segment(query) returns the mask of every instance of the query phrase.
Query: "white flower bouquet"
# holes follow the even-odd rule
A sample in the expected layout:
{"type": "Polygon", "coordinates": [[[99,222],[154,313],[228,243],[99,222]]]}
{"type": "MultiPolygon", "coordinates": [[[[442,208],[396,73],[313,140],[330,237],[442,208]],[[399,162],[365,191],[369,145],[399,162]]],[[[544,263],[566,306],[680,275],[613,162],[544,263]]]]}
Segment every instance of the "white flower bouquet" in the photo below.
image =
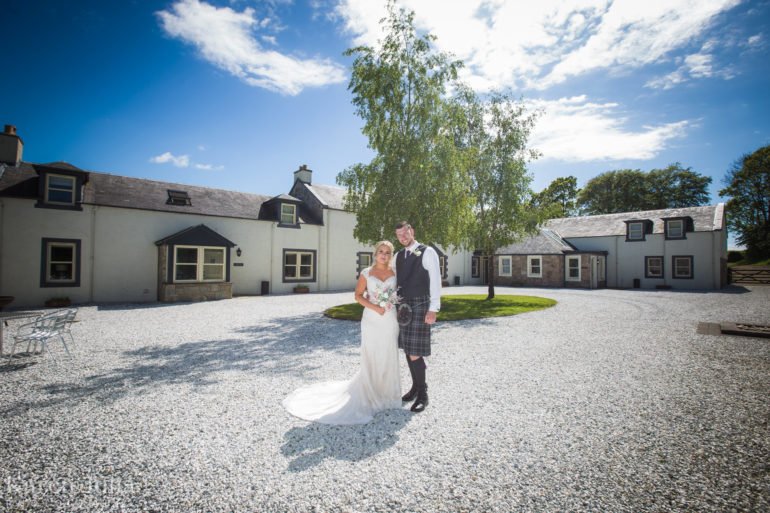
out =
{"type": "Polygon", "coordinates": [[[368,299],[373,303],[389,311],[395,306],[399,304],[402,298],[398,294],[397,288],[389,287],[375,287],[374,295],[368,299]]]}

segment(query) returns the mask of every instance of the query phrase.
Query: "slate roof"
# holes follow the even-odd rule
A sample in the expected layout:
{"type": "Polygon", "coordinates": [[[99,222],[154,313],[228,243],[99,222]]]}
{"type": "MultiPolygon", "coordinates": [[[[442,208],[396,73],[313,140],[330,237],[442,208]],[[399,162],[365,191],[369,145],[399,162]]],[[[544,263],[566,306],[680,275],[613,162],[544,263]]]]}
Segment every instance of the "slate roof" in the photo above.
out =
{"type": "Polygon", "coordinates": [[[692,217],[695,232],[717,231],[722,229],[724,213],[724,203],[719,205],[643,211],[556,219],[549,220],[545,226],[564,239],[587,237],[610,236],[625,236],[627,227],[625,221],[649,219],[653,222],[653,234],[664,234],[664,218],[681,217],[692,217]]]}
{"type": "MultiPolygon", "coordinates": [[[[83,203],[88,204],[146,210],[249,219],[259,219],[260,206],[270,198],[268,196],[204,187],[121,176],[95,172],[89,172],[89,181],[85,188],[83,203]],[[191,205],[187,206],[167,204],[169,189],[186,191],[191,199],[191,205]]],[[[7,166],[0,179],[0,195],[27,198],[36,198],[38,193],[38,177],[33,164],[25,162],[16,167],[7,166]]],[[[44,167],[83,171],[65,163],[44,164],[44,167]]]]}
{"type": "Polygon", "coordinates": [[[327,185],[313,184],[315,185],[305,184],[308,190],[317,197],[324,207],[339,210],[344,210],[344,198],[347,190],[339,187],[327,185]]]}
{"type": "Polygon", "coordinates": [[[541,229],[537,235],[528,237],[521,241],[500,249],[495,254],[559,254],[576,251],[576,248],[548,229],[541,229]]]}
{"type": "Polygon", "coordinates": [[[626,236],[626,220],[650,220],[653,224],[653,233],[664,234],[664,218],[689,217],[693,219],[694,231],[721,231],[724,213],[724,203],[713,206],[693,207],[657,210],[557,219],[549,220],[538,234],[527,238],[522,241],[500,249],[497,254],[560,254],[577,251],[568,239],[605,236],[626,236]]]}

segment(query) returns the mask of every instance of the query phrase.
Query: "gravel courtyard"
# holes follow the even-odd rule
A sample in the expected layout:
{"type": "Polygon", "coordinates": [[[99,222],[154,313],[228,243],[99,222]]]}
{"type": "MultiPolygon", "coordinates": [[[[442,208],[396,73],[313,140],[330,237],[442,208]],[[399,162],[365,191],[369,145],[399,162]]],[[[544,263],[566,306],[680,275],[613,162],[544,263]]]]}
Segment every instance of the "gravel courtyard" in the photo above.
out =
{"type": "MultiPolygon", "coordinates": [[[[197,304],[88,306],[80,308],[71,359],[56,364],[48,357],[24,357],[0,369],[0,511],[325,512],[591,511],[602,512],[677,511],[770,511],[770,339],[697,334],[698,322],[742,322],[770,324],[770,287],[733,288],[713,293],[614,290],[510,289],[499,287],[497,293],[530,294],[558,300],[554,308],[513,317],[439,324],[434,333],[434,355],[427,360],[431,404],[425,412],[414,416],[407,408],[380,413],[366,426],[314,425],[287,415],[280,400],[296,387],[313,382],[348,378],[357,370],[358,323],[323,318],[324,308],[352,301],[352,292],[243,298],[197,304]]],[[[483,287],[446,288],[445,293],[485,293],[483,287]]],[[[402,384],[408,385],[405,363],[402,384]]]]}

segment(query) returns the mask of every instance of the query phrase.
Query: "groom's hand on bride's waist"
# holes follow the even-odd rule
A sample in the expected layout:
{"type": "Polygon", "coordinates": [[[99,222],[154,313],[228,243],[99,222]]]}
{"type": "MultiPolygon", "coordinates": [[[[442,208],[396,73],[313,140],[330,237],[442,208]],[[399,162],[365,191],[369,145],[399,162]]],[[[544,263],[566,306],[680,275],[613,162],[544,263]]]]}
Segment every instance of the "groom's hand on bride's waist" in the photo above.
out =
{"type": "Polygon", "coordinates": [[[437,313],[433,311],[428,311],[426,314],[425,319],[425,323],[431,325],[429,324],[434,324],[436,321],[437,313]]]}

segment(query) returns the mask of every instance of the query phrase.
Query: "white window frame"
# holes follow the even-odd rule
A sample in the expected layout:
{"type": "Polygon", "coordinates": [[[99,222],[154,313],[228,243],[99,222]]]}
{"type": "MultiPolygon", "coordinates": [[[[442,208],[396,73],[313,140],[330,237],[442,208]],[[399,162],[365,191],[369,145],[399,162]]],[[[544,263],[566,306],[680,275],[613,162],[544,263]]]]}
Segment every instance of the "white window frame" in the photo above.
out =
{"type": "Polygon", "coordinates": [[[174,248],[174,258],[173,283],[193,283],[216,282],[222,282],[226,281],[226,265],[227,259],[226,248],[223,247],[209,246],[176,245],[174,248]],[[178,263],[178,249],[197,249],[196,263],[178,263]],[[177,279],[177,266],[192,266],[194,265],[196,269],[196,279],[186,280],[177,279]],[[221,252],[222,254],[222,263],[209,263],[205,262],[205,254],[207,250],[221,252]],[[221,278],[209,279],[204,279],[206,267],[213,267],[215,266],[221,268],[221,278]]]}
{"type": "Polygon", "coordinates": [[[46,245],[46,283],[51,284],[67,284],[74,283],[77,278],[77,248],[75,243],[63,242],[48,242],[46,245]],[[56,261],[52,260],[52,251],[53,247],[69,247],[72,251],[72,261],[56,261]],[[71,265],[71,278],[63,279],[53,277],[51,271],[53,264],[66,264],[71,265]]]}
{"type": "Polygon", "coordinates": [[[512,256],[500,256],[498,261],[499,271],[499,276],[510,277],[513,275],[512,262],[512,256]],[[507,262],[508,272],[503,271],[507,262]]]}
{"type": "Polygon", "coordinates": [[[664,271],[665,273],[664,264],[664,256],[647,256],[645,259],[645,278],[654,279],[660,279],[664,278],[664,271]],[[650,269],[653,258],[659,262],[659,266],[660,272],[657,274],[652,273],[650,269]]]}
{"type": "Polygon", "coordinates": [[[76,198],[77,179],[72,176],[50,173],[45,174],[45,202],[49,204],[60,205],[74,205],[76,198]],[[55,201],[50,199],[50,191],[67,192],[71,194],[71,201],[55,201]],[[71,182],[71,189],[52,186],[51,181],[51,177],[53,177],[71,182]]]}
{"type": "Polygon", "coordinates": [[[693,256],[683,255],[672,256],[672,277],[675,279],[694,279],[694,260],[693,256]],[[682,260],[687,262],[688,271],[689,271],[688,275],[684,276],[678,274],[678,269],[677,260],[682,260]]]}
{"type": "Polygon", "coordinates": [[[670,239],[680,239],[685,237],[685,227],[684,220],[680,219],[666,220],[666,237],[670,239]],[[678,234],[673,232],[673,227],[678,225],[678,234]]]}
{"type": "Polygon", "coordinates": [[[627,236],[628,240],[644,240],[644,223],[640,221],[641,222],[628,222],[628,231],[627,236]],[[638,235],[634,231],[634,227],[638,227],[638,235]]]}
{"type": "Polygon", "coordinates": [[[582,274],[581,265],[581,256],[567,256],[565,264],[565,277],[566,281],[578,282],[581,281],[581,272],[582,274]],[[577,276],[573,277],[570,272],[573,268],[569,264],[573,261],[577,261],[577,276]]]}
{"type": "Polygon", "coordinates": [[[476,256],[472,256],[471,259],[471,277],[474,278],[479,278],[480,276],[480,267],[481,261],[480,257],[476,256]]]}
{"type": "Polygon", "coordinates": [[[293,225],[297,224],[296,220],[297,218],[296,209],[297,211],[297,206],[293,204],[287,203],[281,203],[281,207],[280,224],[288,224],[293,225]],[[290,216],[291,220],[289,221],[285,220],[285,216],[290,216]],[[291,211],[289,212],[283,211],[287,208],[291,211]]]}
{"type": "Polygon", "coordinates": [[[315,270],[315,253],[311,251],[297,250],[285,250],[284,252],[282,269],[283,281],[289,282],[315,281],[314,268],[315,270]],[[302,256],[307,255],[311,256],[310,269],[310,276],[301,276],[300,269],[303,265],[301,264],[302,256]],[[295,276],[288,276],[286,273],[286,269],[289,265],[286,261],[286,257],[292,254],[297,255],[296,264],[292,265],[295,267],[295,276]]]}
{"type": "Polygon", "coordinates": [[[542,256],[536,255],[527,255],[527,276],[530,278],[542,278],[543,262],[542,256]],[[533,272],[533,266],[532,264],[533,260],[538,260],[539,272],[537,273],[533,272]]]}

